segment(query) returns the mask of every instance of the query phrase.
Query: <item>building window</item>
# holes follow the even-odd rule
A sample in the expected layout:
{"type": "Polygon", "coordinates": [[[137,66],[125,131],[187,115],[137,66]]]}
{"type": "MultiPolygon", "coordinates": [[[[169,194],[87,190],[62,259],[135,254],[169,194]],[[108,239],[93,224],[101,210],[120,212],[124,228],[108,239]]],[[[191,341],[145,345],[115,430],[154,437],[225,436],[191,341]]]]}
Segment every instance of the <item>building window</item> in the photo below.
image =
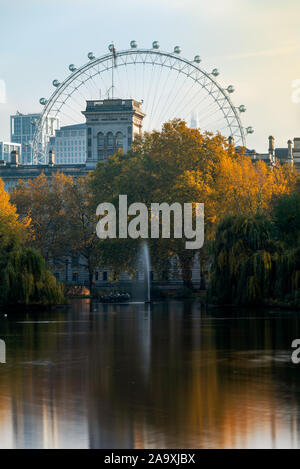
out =
{"type": "Polygon", "coordinates": [[[108,132],[106,135],[106,156],[109,156],[113,154],[115,149],[114,148],[114,137],[112,132],[108,132]]]}
{"type": "Polygon", "coordinates": [[[72,277],[72,281],[74,282],[78,282],[78,273],[77,272],[73,272],[72,277]]]}
{"type": "Polygon", "coordinates": [[[101,132],[99,132],[97,136],[97,142],[98,148],[104,148],[104,134],[101,132]]]}
{"type": "Polygon", "coordinates": [[[97,272],[95,272],[95,281],[98,281],[99,279],[99,273],[97,272]]]}
{"type": "Polygon", "coordinates": [[[117,132],[116,137],[116,147],[117,149],[122,148],[123,148],[123,136],[122,132],[117,132]]]}
{"type": "Polygon", "coordinates": [[[113,148],[114,144],[114,139],[113,134],[112,132],[108,132],[106,136],[107,142],[107,147],[109,148],[113,148]]]}
{"type": "Polygon", "coordinates": [[[105,143],[104,134],[101,132],[99,132],[97,136],[97,142],[98,156],[98,160],[103,160],[104,158],[104,153],[105,143]]]}
{"type": "Polygon", "coordinates": [[[108,279],[108,273],[107,272],[103,272],[103,281],[107,281],[108,279]]]}

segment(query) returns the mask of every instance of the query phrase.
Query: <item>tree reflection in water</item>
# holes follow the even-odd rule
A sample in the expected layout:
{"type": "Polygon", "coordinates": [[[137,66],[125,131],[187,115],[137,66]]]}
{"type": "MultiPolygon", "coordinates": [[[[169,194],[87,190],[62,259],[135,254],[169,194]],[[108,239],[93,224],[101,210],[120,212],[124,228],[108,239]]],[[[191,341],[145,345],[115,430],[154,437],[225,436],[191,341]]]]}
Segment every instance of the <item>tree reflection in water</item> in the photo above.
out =
{"type": "Polygon", "coordinates": [[[299,408],[299,382],[297,365],[292,365],[290,344],[299,331],[298,314],[276,313],[258,311],[201,311],[198,303],[181,302],[159,303],[150,306],[140,305],[89,304],[89,300],[75,300],[69,313],[50,313],[24,317],[16,316],[0,320],[0,335],[7,343],[7,365],[0,365],[0,447],[90,447],[95,448],[174,447],[299,447],[299,432],[297,416],[299,408]]]}

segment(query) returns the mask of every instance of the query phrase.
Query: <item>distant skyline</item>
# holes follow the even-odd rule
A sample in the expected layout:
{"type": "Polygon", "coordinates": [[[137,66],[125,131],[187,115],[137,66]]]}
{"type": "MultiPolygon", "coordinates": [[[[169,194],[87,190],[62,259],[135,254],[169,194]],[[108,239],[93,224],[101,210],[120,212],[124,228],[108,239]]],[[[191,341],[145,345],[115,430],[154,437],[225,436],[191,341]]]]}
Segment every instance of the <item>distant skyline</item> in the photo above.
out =
{"type": "Polygon", "coordinates": [[[53,91],[52,82],[54,78],[63,79],[67,76],[69,63],[80,65],[86,61],[87,52],[92,51],[98,56],[106,53],[108,44],[113,41],[120,50],[129,47],[130,40],[135,39],[141,47],[151,47],[152,40],[158,40],[163,50],[172,51],[175,45],[181,45],[183,56],[191,59],[197,54],[201,55],[203,67],[208,70],[217,67],[220,71],[219,81],[224,87],[231,83],[237,88],[232,98],[235,105],[246,104],[247,112],[241,116],[244,126],[252,125],[256,132],[247,138],[247,146],[263,153],[267,148],[269,135],[274,135],[276,146],[286,147],[288,138],[300,137],[300,86],[300,30],[299,26],[300,4],[298,0],[209,0],[158,0],[116,0],[110,3],[100,0],[15,0],[10,2],[0,0],[0,37],[2,46],[0,52],[0,140],[9,138],[9,116],[17,111],[25,113],[42,111],[38,99],[43,96],[48,97],[53,91]]]}

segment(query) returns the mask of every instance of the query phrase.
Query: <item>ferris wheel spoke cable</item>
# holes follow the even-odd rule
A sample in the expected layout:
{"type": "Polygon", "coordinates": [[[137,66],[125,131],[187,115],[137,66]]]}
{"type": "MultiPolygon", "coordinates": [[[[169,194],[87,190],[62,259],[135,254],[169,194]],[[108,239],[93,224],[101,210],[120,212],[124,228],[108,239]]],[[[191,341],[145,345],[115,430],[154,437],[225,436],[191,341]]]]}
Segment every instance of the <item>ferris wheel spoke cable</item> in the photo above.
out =
{"type": "Polygon", "coordinates": [[[127,83],[127,95],[130,99],[131,95],[130,82],[128,74],[128,69],[126,65],[126,62],[124,62],[126,75],[127,83]]]}
{"type": "Polygon", "coordinates": [[[182,116],[176,115],[174,115],[173,107],[176,105],[177,99],[179,99],[180,95],[181,95],[181,91],[184,85],[183,81],[184,77],[181,73],[179,70],[179,75],[177,83],[175,84],[173,88],[172,99],[170,99],[170,103],[169,107],[164,110],[170,114],[172,118],[178,118],[182,116]]]}
{"type": "Polygon", "coordinates": [[[128,97],[132,99],[133,96],[132,91],[132,87],[131,89],[132,84],[132,80],[130,79],[129,72],[130,71],[128,67],[127,68],[128,62],[128,56],[126,56],[124,61],[123,64],[125,67],[127,80],[128,88],[127,86],[128,91],[127,93],[128,97]]]}
{"type": "MultiPolygon", "coordinates": [[[[174,101],[173,105],[174,109],[174,113],[173,111],[174,116],[182,117],[183,112],[181,111],[182,103],[190,93],[195,84],[195,82],[193,82],[188,89],[180,99],[178,103],[174,101]]],[[[179,94],[176,96],[180,96],[179,94]]]]}
{"type": "Polygon", "coordinates": [[[93,84],[95,89],[96,89],[96,90],[98,94],[99,90],[95,82],[94,81],[93,77],[91,73],[91,70],[89,70],[89,73],[85,72],[84,73],[87,77],[87,82],[93,84]]]}
{"type": "MultiPolygon", "coordinates": [[[[106,82],[106,80],[104,80],[103,73],[106,73],[103,70],[101,71],[99,71],[99,75],[100,79],[102,82],[104,87],[104,91],[103,96],[106,96],[109,88],[106,82]]],[[[102,88],[100,88],[100,89],[101,99],[102,97],[102,88]]]]}
{"type": "MultiPolygon", "coordinates": [[[[197,103],[192,109],[192,111],[193,111],[200,106],[200,104],[204,102],[205,100],[210,98],[212,96],[206,91],[208,90],[204,87],[201,87],[202,92],[203,90],[207,92],[206,93],[197,103]]],[[[184,106],[181,111],[182,113],[185,111],[186,107],[190,105],[191,101],[192,102],[194,103],[199,94],[199,90],[196,90],[196,91],[190,99],[184,106]]]]}
{"type": "MultiPolygon", "coordinates": [[[[77,96],[79,97],[81,96],[81,102],[78,102],[77,99],[76,93],[78,93],[79,94],[77,89],[74,89],[74,91],[72,91],[72,94],[68,93],[61,94],[63,99],[65,95],[65,99],[60,103],[64,104],[67,103],[70,99],[72,96],[72,101],[74,101],[79,108],[82,109],[83,105],[84,102],[85,104],[85,99],[82,95],[77,96]],[[76,95],[76,99],[75,97],[76,95]]],[[[55,102],[59,102],[58,100],[55,102]]]]}
{"type": "MultiPolygon", "coordinates": [[[[182,95],[180,86],[176,91],[174,100],[173,100],[171,105],[172,111],[175,117],[182,117],[182,113],[177,110],[180,107],[182,98],[180,96],[182,95]],[[179,102],[177,101],[180,100],[179,102]],[[174,112],[173,110],[174,107],[174,112]]],[[[179,78],[181,78],[183,83],[182,84],[182,88],[184,88],[185,83],[184,81],[189,74],[185,73],[183,68],[179,70],[179,73],[183,75],[179,78]]],[[[192,79],[192,82],[186,92],[185,96],[186,96],[191,93],[191,91],[195,83],[194,79],[192,79]]]]}
{"type": "Polygon", "coordinates": [[[70,119],[76,124],[80,123],[80,122],[72,117],[68,114],[66,113],[62,110],[60,110],[60,113],[64,115],[69,119],[70,119]]]}
{"type": "Polygon", "coordinates": [[[120,91],[119,92],[119,97],[121,98],[122,96],[126,96],[125,92],[123,90],[123,81],[120,76],[119,68],[117,65],[116,70],[116,72],[119,86],[118,86],[120,91]]]}
{"type": "Polygon", "coordinates": [[[157,104],[154,110],[153,115],[153,120],[155,123],[155,118],[161,104],[162,99],[162,95],[163,97],[166,90],[166,86],[169,81],[171,72],[172,71],[171,68],[168,67],[168,71],[165,70],[166,74],[165,72],[166,77],[163,83],[163,85],[159,96],[157,100],[157,104]]]}
{"type": "MultiPolygon", "coordinates": [[[[216,104],[215,100],[213,100],[213,98],[210,94],[206,94],[205,98],[203,98],[194,105],[190,110],[191,113],[196,112],[196,110],[200,110],[200,104],[203,104],[206,100],[211,98],[212,100],[213,101],[209,101],[208,104],[201,108],[201,112],[202,114],[198,117],[202,117],[204,115],[203,113],[207,111],[212,106],[216,104]]],[[[186,107],[190,104],[191,101],[195,102],[194,101],[194,99],[196,95],[194,95],[192,99],[187,104],[183,109],[182,112],[184,112],[186,107]]]]}
{"type": "MultiPolygon", "coordinates": [[[[149,84],[147,96],[146,103],[146,115],[148,115],[148,119],[150,119],[151,118],[149,113],[150,105],[150,99],[151,93],[155,79],[151,79],[149,84]]],[[[151,76],[153,76],[154,64],[152,64],[152,71],[151,76]]]]}
{"type": "Polygon", "coordinates": [[[158,93],[158,87],[161,82],[161,77],[163,69],[162,65],[160,68],[160,72],[157,75],[156,85],[155,87],[154,96],[152,104],[152,106],[150,114],[150,121],[149,125],[151,129],[152,120],[153,122],[154,120],[154,107],[157,101],[158,93]]]}
{"type": "Polygon", "coordinates": [[[81,111],[84,107],[86,103],[86,101],[83,97],[82,100],[83,101],[79,102],[77,101],[77,97],[75,98],[73,94],[72,99],[77,105],[80,110],[81,113],[81,111]]]}
{"type": "Polygon", "coordinates": [[[177,75],[175,80],[174,87],[172,86],[171,85],[170,90],[164,103],[162,103],[162,107],[161,111],[159,115],[159,121],[164,121],[163,117],[165,116],[167,107],[173,90],[180,75],[180,72],[177,72],[177,75]]]}
{"type": "MultiPolygon", "coordinates": [[[[173,82],[175,83],[170,83],[170,90],[166,97],[164,101],[162,99],[161,105],[161,109],[158,117],[158,121],[162,121],[161,117],[165,110],[166,109],[168,109],[168,106],[167,108],[173,90],[180,75],[180,73],[177,69],[177,75],[173,78],[173,82]]],[[[173,63],[168,67],[169,69],[170,72],[173,68],[173,63]]]]}
{"type": "MultiPolygon", "coordinates": [[[[81,88],[81,89],[85,88],[89,93],[89,97],[90,96],[91,90],[90,86],[86,85],[88,84],[86,83],[90,81],[86,79],[82,79],[78,81],[77,89],[81,88]]],[[[85,74],[85,72],[82,73],[85,74]]]]}
{"type": "MultiPolygon", "coordinates": [[[[100,84],[95,82],[94,77],[95,76],[97,75],[96,70],[94,75],[85,73],[88,77],[86,81],[86,82],[90,83],[95,86],[92,88],[90,88],[91,94],[91,99],[94,99],[95,95],[95,89],[97,94],[96,96],[96,99],[98,99],[101,92],[101,89],[100,84]]],[[[105,84],[104,86],[106,86],[105,84]]]]}
{"type": "Polygon", "coordinates": [[[84,100],[85,101],[86,101],[86,97],[85,95],[81,93],[82,87],[84,83],[83,81],[79,80],[74,84],[77,85],[73,88],[72,95],[71,93],[68,99],[70,99],[72,96],[74,92],[76,92],[81,95],[84,100]]]}
{"type": "MultiPolygon", "coordinates": [[[[203,127],[204,125],[207,127],[210,125],[212,125],[210,120],[209,120],[211,117],[216,115],[216,113],[217,109],[213,109],[213,111],[209,113],[206,113],[206,114],[199,117],[199,121],[201,121],[203,127]]],[[[224,121],[224,117],[222,114],[221,117],[214,120],[217,121],[223,119],[224,121]]],[[[213,102],[212,105],[214,104],[213,102]]],[[[219,115],[219,112],[218,113],[219,115]]],[[[228,128],[228,125],[227,126],[228,128]]]]}
{"type": "Polygon", "coordinates": [[[74,115],[81,115],[81,112],[82,106],[78,106],[78,108],[75,108],[71,105],[69,103],[65,102],[64,105],[65,106],[66,106],[76,114],[74,115]]]}
{"type": "MultiPolygon", "coordinates": [[[[210,127],[214,128],[219,131],[221,131],[221,128],[220,130],[219,125],[217,129],[216,129],[216,125],[220,122],[224,120],[223,116],[222,116],[217,119],[212,120],[210,121],[206,121],[205,124],[206,126],[210,126],[210,127]]],[[[225,126],[224,130],[227,129],[228,131],[228,126],[225,126]]]]}

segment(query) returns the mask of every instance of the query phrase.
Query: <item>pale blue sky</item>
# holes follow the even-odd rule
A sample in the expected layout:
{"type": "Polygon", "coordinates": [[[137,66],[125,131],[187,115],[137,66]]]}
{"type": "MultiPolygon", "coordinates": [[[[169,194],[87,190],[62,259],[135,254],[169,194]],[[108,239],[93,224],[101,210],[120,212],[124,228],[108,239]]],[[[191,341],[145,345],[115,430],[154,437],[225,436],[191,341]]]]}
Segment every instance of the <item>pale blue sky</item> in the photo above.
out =
{"type": "Polygon", "coordinates": [[[261,151],[266,149],[268,135],[274,134],[277,146],[284,146],[288,138],[300,137],[300,104],[292,103],[292,81],[300,78],[300,0],[172,0],[114,0],[110,1],[90,0],[0,0],[0,78],[6,82],[7,99],[5,104],[0,104],[0,139],[9,137],[9,115],[17,110],[24,112],[40,111],[38,100],[41,96],[49,96],[53,89],[51,85],[53,78],[63,79],[68,73],[67,67],[71,62],[81,66],[86,60],[86,53],[91,50],[98,55],[106,53],[108,44],[113,40],[119,49],[127,48],[131,39],[136,39],[142,47],[150,47],[153,40],[159,40],[162,49],[172,51],[175,44],[181,46],[183,56],[190,58],[199,53],[203,59],[203,66],[209,70],[216,66],[221,70],[220,81],[222,85],[234,84],[237,90],[233,97],[235,105],[243,104],[247,105],[247,113],[242,116],[244,125],[253,125],[256,133],[248,139],[248,146],[261,151]]]}

